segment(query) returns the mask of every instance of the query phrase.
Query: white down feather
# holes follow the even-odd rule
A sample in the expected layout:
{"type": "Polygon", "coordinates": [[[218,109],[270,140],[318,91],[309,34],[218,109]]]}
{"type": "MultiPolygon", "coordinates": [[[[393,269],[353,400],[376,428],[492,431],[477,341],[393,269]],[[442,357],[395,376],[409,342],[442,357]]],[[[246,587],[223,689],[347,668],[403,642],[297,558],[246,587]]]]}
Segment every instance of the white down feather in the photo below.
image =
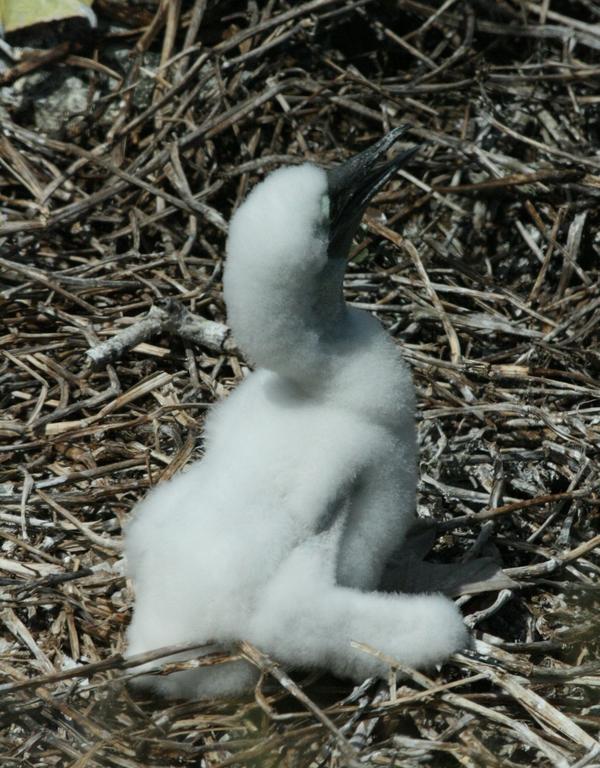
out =
{"type": "MultiPolygon", "coordinates": [[[[212,643],[211,650],[226,649],[244,638],[290,667],[324,668],[359,681],[370,675],[387,675],[386,664],[350,645],[353,639],[370,645],[414,667],[437,663],[465,644],[466,632],[459,612],[451,601],[439,595],[386,594],[376,591],[386,560],[402,539],[414,516],[416,477],[415,403],[411,376],[395,344],[373,317],[345,305],[342,290],[346,254],[328,254],[329,206],[326,172],[310,164],[275,171],[255,188],[231,220],[224,283],[229,322],[239,346],[256,369],[211,413],[206,425],[206,456],[182,473],[153,489],[137,508],[126,534],[126,554],[137,600],[128,636],[130,655],[178,643],[212,643]]],[[[144,674],[139,681],[166,696],[202,698],[239,694],[254,684],[257,672],[248,664],[240,661],[157,676],[144,674]]]]}

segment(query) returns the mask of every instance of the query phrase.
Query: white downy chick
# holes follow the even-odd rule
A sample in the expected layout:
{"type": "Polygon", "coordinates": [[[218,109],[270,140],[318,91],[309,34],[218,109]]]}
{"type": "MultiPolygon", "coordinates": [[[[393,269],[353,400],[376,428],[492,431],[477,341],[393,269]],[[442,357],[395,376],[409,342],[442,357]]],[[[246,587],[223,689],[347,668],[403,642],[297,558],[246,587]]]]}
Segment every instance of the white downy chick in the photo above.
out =
{"type": "MultiPolygon", "coordinates": [[[[224,284],[229,321],[239,346],[256,368],[210,416],[206,425],[206,456],[183,473],[152,490],[138,508],[126,534],[126,554],[137,597],[128,637],[130,655],[180,643],[212,643],[211,650],[226,649],[244,638],[290,667],[322,668],[359,681],[370,675],[387,676],[387,664],[350,644],[359,640],[411,666],[434,665],[466,644],[467,635],[460,613],[450,600],[440,595],[386,594],[377,590],[385,563],[413,520],[416,488],[415,400],[411,376],[391,338],[370,314],[350,308],[343,299],[342,285],[350,243],[369,200],[414,150],[385,159],[385,153],[404,129],[396,129],[370,148],[330,172],[311,164],[277,170],[255,188],[231,220],[224,284]]],[[[257,672],[243,660],[154,676],[146,673],[137,680],[167,697],[203,698],[236,695],[254,684],[257,672]]]]}

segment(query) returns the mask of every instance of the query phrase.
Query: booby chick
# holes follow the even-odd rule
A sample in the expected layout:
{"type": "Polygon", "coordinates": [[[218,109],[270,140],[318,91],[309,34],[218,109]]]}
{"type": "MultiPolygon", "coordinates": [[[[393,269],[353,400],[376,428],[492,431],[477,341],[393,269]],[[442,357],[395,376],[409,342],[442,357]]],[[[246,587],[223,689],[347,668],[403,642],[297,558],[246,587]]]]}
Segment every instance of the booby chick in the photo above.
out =
{"type": "MultiPolygon", "coordinates": [[[[181,643],[213,643],[205,651],[227,649],[244,638],[289,667],[320,668],[359,681],[371,675],[388,676],[387,664],[350,644],[352,640],[367,644],[411,667],[435,664],[466,644],[466,631],[459,611],[449,599],[437,594],[387,594],[377,590],[387,558],[403,538],[414,517],[416,485],[415,399],[411,376],[394,342],[371,314],[347,306],[342,289],[349,247],[368,202],[415,150],[409,150],[386,160],[386,153],[404,129],[395,129],[372,147],[330,171],[309,163],[276,170],[254,189],[231,219],[224,282],[228,319],[239,347],[256,368],[207,419],[205,456],[183,473],[153,489],[138,507],[126,533],[126,555],[137,598],[128,637],[128,655],[181,643]]],[[[167,697],[205,698],[235,695],[253,686],[258,674],[248,662],[236,661],[160,675],[144,674],[137,681],[167,697]]]]}

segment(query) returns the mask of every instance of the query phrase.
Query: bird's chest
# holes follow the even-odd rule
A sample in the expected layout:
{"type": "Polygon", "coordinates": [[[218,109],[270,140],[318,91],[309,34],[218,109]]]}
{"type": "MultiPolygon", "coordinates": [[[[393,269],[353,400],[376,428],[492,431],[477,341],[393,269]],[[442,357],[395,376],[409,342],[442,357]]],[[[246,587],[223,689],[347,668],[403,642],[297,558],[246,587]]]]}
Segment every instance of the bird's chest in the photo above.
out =
{"type": "Polygon", "coordinates": [[[357,430],[347,419],[318,408],[306,408],[293,412],[271,408],[268,413],[256,414],[248,421],[247,428],[236,448],[254,477],[290,493],[294,489],[310,493],[311,487],[335,483],[340,472],[361,456],[361,442],[357,430]]]}
{"type": "Polygon", "coordinates": [[[361,460],[365,444],[357,421],[326,407],[287,401],[282,403],[261,397],[226,403],[231,407],[218,416],[222,417],[212,427],[212,438],[209,453],[226,474],[248,503],[255,504],[269,515],[275,509],[279,509],[285,514],[303,517],[318,514],[326,500],[332,497],[347,481],[361,460]]]}

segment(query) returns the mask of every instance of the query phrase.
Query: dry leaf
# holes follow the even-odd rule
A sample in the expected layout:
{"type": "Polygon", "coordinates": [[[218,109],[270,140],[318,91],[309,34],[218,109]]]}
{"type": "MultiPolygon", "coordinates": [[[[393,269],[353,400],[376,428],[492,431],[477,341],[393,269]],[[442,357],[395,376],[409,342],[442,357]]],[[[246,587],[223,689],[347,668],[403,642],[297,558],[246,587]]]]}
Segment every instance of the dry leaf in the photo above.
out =
{"type": "Polygon", "coordinates": [[[75,17],[87,18],[91,26],[96,26],[96,17],[91,7],[93,0],[0,0],[0,34],[10,32],[37,24],[75,17]]]}

